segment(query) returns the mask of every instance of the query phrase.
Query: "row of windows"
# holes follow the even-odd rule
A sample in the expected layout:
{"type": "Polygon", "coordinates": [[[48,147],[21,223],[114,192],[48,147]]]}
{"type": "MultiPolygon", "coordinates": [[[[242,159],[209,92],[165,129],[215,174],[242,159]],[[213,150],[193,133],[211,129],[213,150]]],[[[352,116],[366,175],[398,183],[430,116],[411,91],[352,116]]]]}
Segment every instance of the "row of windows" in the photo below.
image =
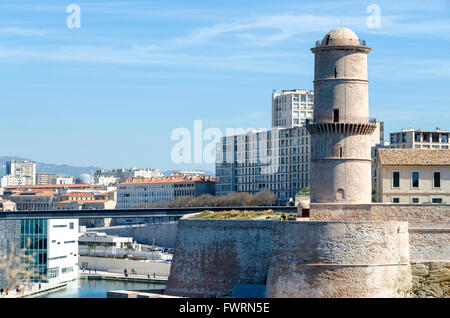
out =
{"type": "MultiPolygon", "coordinates": [[[[415,132],[414,135],[414,140],[417,142],[437,142],[448,143],[449,141],[449,134],[445,133],[441,134],[437,133],[419,133],[415,132]]],[[[391,141],[392,144],[397,143],[403,143],[407,142],[407,135],[406,133],[403,133],[399,134],[392,134],[390,135],[391,141]]]]}
{"type": "Polygon", "coordinates": [[[49,258],[49,260],[52,260],[63,259],[67,258],[67,255],[63,255],[65,256],[60,256],[49,258]]]}
{"type": "MultiPolygon", "coordinates": [[[[442,204],[443,201],[442,198],[432,198],[432,203],[435,204],[442,204]]],[[[419,198],[411,198],[411,203],[415,204],[419,204],[419,198]]],[[[393,204],[394,203],[400,203],[400,198],[396,197],[392,199],[393,204]]]]}
{"type": "MultiPolygon", "coordinates": [[[[413,188],[419,188],[420,180],[420,176],[419,172],[412,172],[411,179],[411,184],[413,188]]],[[[441,186],[441,173],[439,172],[434,172],[433,175],[433,187],[436,188],[440,188],[441,186]]],[[[393,172],[393,188],[399,188],[400,186],[400,172],[393,172]]]]}

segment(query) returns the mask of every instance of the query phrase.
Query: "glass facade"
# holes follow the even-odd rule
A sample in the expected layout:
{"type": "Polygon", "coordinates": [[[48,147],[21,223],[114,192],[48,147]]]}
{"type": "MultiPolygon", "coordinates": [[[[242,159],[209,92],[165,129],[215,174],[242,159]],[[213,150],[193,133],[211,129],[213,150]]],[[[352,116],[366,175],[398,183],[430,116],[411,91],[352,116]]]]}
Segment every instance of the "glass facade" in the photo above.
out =
{"type": "Polygon", "coordinates": [[[25,250],[25,254],[29,257],[25,257],[21,260],[26,264],[26,270],[32,273],[29,279],[32,281],[36,282],[44,280],[47,273],[47,256],[48,252],[47,237],[48,230],[47,229],[47,220],[39,219],[33,219],[31,220],[21,220],[21,231],[20,240],[21,248],[25,250]]]}

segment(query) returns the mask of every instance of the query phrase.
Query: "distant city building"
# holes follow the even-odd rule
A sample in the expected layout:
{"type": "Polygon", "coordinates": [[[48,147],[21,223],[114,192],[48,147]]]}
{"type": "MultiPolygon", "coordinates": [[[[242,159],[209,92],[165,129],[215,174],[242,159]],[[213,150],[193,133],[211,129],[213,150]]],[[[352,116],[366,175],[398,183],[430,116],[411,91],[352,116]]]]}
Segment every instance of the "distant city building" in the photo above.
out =
{"type": "Polygon", "coordinates": [[[199,177],[207,179],[209,179],[213,178],[212,176],[208,174],[204,171],[183,170],[178,170],[172,173],[171,173],[169,177],[184,178],[191,180],[199,177]]]}
{"type": "Polygon", "coordinates": [[[161,201],[171,201],[178,197],[185,196],[192,196],[197,197],[203,194],[209,194],[214,195],[215,188],[215,184],[214,180],[199,178],[201,177],[189,180],[184,178],[164,177],[165,178],[144,179],[127,181],[117,185],[117,209],[128,209],[140,205],[154,203],[161,201]]]}
{"type": "Polygon", "coordinates": [[[136,178],[158,178],[163,176],[161,172],[157,169],[148,168],[144,168],[140,169],[135,167],[130,168],[132,169],[108,169],[96,170],[94,177],[94,183],[100,185],[113,185],[117,183],[123,182],[129,179],[136,178]]]}
{"type": "Polygon", "coordinates": [[[306,90],[298,89],[294,89],[292,90],[284,90],[279,94],[275,89],[272,94],[272,127],[280,127],[287,128],[299,126],[304,126],[308,121],[312,121],[313,115],[314,91],[307,92],[306,90]]]}
{"type": "Polygon", "coordinates": [[[55,179],[55,184],[58,185],[67,185],[74,184],[74,178],[70,176],[57,176],[55,179]]]}
{"type": "Polygon", "coordinates": [[[32,185],[36,185],[36,163],[31,161],[23,161],[15,160],[13,161],[7,161],[6,164],[6,175],[25,177],[28,177],[32,179],[31,184],[32,185]]]}
{"type": "Polygon", "coordinates": [[[16,211],[16,204],[13,202],[9,200],[4,200],[0,199],[0,212],[15,211],[16,211]]]}
{"type": "Polygon", "coordinates": [[[450,150],[434,149],[379,149],[376,166],[378,178],[377,181],[377,202],[412,204],[423,203],[450,204],[450,150]]]}
{"type": "Polygon", "coordinates": [[[34,181],[33,177],[28,176],[10,175],[6,175],[1,178],[1,187],[18,186],[27,185],[32,186],[34,185],[34,181]]]}
{"type": "Polygon", "coordinates": [[[115,247],[121,249],[126,249],[130,246],[135,249],[141,245],[135,243],[132,237],[123,237],[111,235],[107,235],[106,233],[98,232],[85,232],[83,233],[79,233],[79,246],[86,246],[90,243],[97,247],[103,247],[107,244],[111,247],[115,247]]]}
{"type": "Polygon", "coordinates": [[[53,192],[35,192],[27,191],[25,192],[17,193],[10,196],[9,199],[16,204],[16,209],[19,211],[40,211],[53,210],[56,201],[57,193],[53,192]]]}
{"type": "Polygon", "coordinates": [[[36,174],[37,178],[37,185],[45,185],[56,184],[56,180],[57,176],[56,175],[51,173],[46,173],[42,172],[36,174]]]}
{"type": "Polygon", "coordinates": [[[434,131],[416,130],[412,128],[408,129],[402,129],[401,132],[395,132],[390,134],[390,147],[400,149],[449,149],[450,144],[449,139],[450,134],[449,131],[441,130],[438,128],[434,131]]]}

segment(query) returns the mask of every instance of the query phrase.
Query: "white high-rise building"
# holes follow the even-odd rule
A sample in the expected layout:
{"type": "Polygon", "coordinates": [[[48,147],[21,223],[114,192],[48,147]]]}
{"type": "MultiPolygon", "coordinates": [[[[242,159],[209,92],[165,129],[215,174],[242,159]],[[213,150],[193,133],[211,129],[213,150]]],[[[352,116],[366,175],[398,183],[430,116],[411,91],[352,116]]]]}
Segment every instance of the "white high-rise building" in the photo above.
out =
{"type": "Polygon", "coordinates": [[[2,186],[19,185],[36,185],[36,163],[31,161],[24,161],[15,160],[6,162],[6,175],[4,180],[2,177],[2,186]]]}
{"type": "Polygon", "coordinates": [[[313,113],[314,93],[313,91],[307,92],[306,90],[298,89],[291,90],[283,90],[279,94],[275,89],[272,94],[272,127],[280,127],[286,128],[302,126],[313,119],[313,113]]]}

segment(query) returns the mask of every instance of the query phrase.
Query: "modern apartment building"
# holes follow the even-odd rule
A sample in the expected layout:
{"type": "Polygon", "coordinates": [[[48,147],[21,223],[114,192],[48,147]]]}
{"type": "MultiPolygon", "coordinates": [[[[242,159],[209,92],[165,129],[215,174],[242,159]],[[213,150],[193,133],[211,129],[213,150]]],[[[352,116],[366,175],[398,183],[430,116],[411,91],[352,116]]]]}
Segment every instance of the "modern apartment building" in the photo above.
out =
{"type": "Polygon", "coordinates": [[[70,176],[57,176],[55,180],[55,184],[58,185],[69,185],[74,184],[74,177],[70,176]]]}
{"type": "Polygon", "coordinates": [[[404,129],[400,132],[395,132],[390,134],[390,147],[400,149],[449,149],[450,144],[449,139],[450,135],[449,131],[441,130],[438,128],[434,131],[416,130],[412,128],[408,129],[404,129]]]}
{"type": "Polygon", "coordinates": [[[16,186],[27,185],[31,186],[34,185],[34,181],[33,177],[29,176],[10,175],[6,175],[1,178],[1,186],[3,187],[16,186]]]}
{"type": "Polygon", "coordinates": [[[128,180],[134,178],[158,178],[163,176],[161,172],[157,169],[149,168],[139,168],[133,167],[129,169],[104,169],[95,171],[94,180],[95,184],[102,185],[111,185],[128,180]]]}
{"type": "Polygon", "coordinates": [[[378,178],[377,181],[377,202],[414,204],[421,203],[438,203],[450,204],[450,150],[446,149],[379,149],[376,166],[378,178]]]}
{"type": "Polygon", "coordinates": [[[56,184],[56,180],[57,176],[55,174],[49,173],[37,173],[36,176],[37,181],[37,185],[47,185],[56,184]]]}
{"type": "Polygon", "coordinates": [[[310,156],[311,148],[309,135],[305,127],[294,127],[290,128],[275,128],[271,131],[254,131],[239,135],[223,137],[216,147],[216,195],[221,196],[227,195],[233,192],[247,192],[254,194],[267,189],[275,193],[278,203],[282,205],[286,204],[290,198],[295,198],[295,194],[300,190],[309,187],[310,177],[310,156]]]}
{"type": "Polygon", "coordinates": [[[142,204],[151,203],[155,203],[161,201],[171,201],[180,196],[192,196],[197,197],[203,194],[209,194],[214,195],[215,191],[215,181],[211,179],[198,178],[192,179],[170,177],[166,178],[143,179],[127,181],[119,184],[117,187],[117,209],[128,209],[142,204]]]}
{"type": "Polygon", "coordinates": [[[31,185],[35,185],[36,183],[36,163],[31,161],[22,161],[15,160],[11,161],[6,162],[6,175],[25,177],[31,178],[31,185]]]}
{"type": "Polygon", "coordinates": [[[310,122],[313,118],[314,91],[307,92],[306,90],[298,89],[294,89],[292,90],[284,90],[280,93],[273,89],[272,98],[272,127],[280,127],[287,128],[299,126],[304,126],[309,120],[310,122]]]}

